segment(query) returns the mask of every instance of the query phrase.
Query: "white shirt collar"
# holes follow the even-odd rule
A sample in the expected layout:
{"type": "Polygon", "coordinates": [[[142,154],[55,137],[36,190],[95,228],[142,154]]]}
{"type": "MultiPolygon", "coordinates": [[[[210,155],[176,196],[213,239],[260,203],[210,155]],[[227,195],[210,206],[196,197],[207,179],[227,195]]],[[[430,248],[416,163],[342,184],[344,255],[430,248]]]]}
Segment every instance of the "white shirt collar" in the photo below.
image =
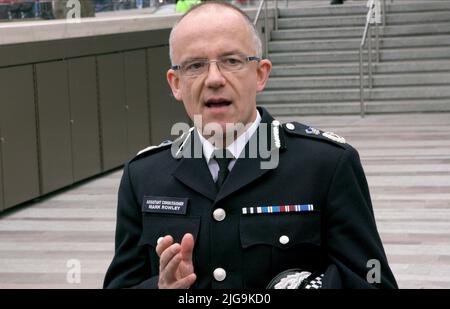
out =
{"type": "MultiPolygon", "coordinates": [[[[257,111],[257,115],[255,121],[249,126],[247,130],[240,135],[236,140],[227,147],[227,150],[230,151],[234,158],[238,158],[248,142],[251,137],[257,129],[261,121],[261,117],[259,111],[257,111]]],[[[209,163],[213,153],[217,148],[201,135],[197,127],[197,131],[201,142],[202,143],[203,153],[207,163],[209,163]]]]}

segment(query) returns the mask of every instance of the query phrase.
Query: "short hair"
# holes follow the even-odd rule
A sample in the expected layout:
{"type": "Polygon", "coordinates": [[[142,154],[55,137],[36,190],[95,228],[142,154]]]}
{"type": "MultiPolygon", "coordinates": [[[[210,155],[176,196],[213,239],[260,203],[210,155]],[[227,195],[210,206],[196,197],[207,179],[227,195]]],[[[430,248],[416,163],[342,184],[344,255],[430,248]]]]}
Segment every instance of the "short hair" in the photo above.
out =
{"type": "Polygon", "coordinates": [[[184,14],[181,17],[175,24],[172,29],[170,33],[169,42],[169,54],[172,65],[174,65],[173,58],[173,52],[172,48],[174,32],[179,23],[188,15],[193,12],[198,10],[203,7],[211,5],[221,6],[227,8],[231,9],[237,12],[244,18],[252,36],[253,42],[255,49],[255,56],[262,58],[262,42],[257,29],[249,17],[242,10],[235,6],[227,2],[216,0],[209,0],[196,5],[191,8],[184,14]]]}

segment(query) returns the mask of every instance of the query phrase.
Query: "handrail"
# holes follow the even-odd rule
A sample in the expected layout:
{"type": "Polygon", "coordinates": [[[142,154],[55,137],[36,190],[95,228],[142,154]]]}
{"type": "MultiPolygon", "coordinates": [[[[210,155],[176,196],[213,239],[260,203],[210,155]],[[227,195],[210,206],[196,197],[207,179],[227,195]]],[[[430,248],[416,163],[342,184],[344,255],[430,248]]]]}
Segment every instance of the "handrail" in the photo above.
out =
{"type": "MultiPolygon", "coordinates": [[[[254,20],[253,23],[256,26],[259,19],[264,5],[264,57],[267,58],[269,57],[268,46],[269,37],[268,24],[268,5],[266,0],[261,0],[254,20]]],[[[274,2],[275,13],[274,16],[274,30],[278,30],[279,8],[278,4],[278,0],[273,0],[274,2]]],[[[288,1],[290,0],[285,0],[285,6],[288,7],[288,1]]]]}
{"type": "Polygon", "coordinates": [[[268,50],[269,32],[268,21],[268,12],[267,1],[265,0],[261,0],[256,16],[253,23],[256,26],[260,16],[262,9],[263,5],[264,7],[264,58],[268,58],[269,55],[268,50]]]}
{"type": "Polygon", "coordinates": [[[260,5],[259,5],[257,13],[253,22],[254,24],[255,25],[256,25],[259,19],[260,14],[262,10],[262,7],[265,1],[266,0],[262,0],[260,3],[260,5]]]}
{"type": "Polygon", "coordinates": [[[364,30],[363,35],[359,48],[359,61],[360,83],[360,114],[362,118],[365,116],[364,86],[363,55],[363,51],[366,44],[366,39],[368,42],[367,46],[368,48],[367,52],[368,60],[368,85],[371,90],[373,88],[372,65],[372,34],[371,25],[375,23],[376,31],[376,62],[379,63],[379,33],[378,24],[381,23],[380,8],[380,0],[369,0],[367,4],[369,8],[367,15],[366,22],[364,30]]]}
{"type": "MultiPolygon", "coordinates": [[[[379,29],[378,25],[382,24],[384,29],[386,25],[386,18],[387,14],[386,7],[386,0],[383,0],[381,5],[379,0],[368,0],[367,5],[369,9],[363,34],[359,49],[359,61],[360,83],[360,114],[363,119],[365,114],[364,87],[363,50],[367,39],[368,42],[367,46],[368,48],[367,54],[368,58],[368,85],[369,89],[373,89],[372,54],[372,36],[371,25],[375,23],[376,33],[376,61],[378,64],[380,60],[379,39],[379,29]]],[[[393,4],[394,0],[389,1],[393,4]]]]}

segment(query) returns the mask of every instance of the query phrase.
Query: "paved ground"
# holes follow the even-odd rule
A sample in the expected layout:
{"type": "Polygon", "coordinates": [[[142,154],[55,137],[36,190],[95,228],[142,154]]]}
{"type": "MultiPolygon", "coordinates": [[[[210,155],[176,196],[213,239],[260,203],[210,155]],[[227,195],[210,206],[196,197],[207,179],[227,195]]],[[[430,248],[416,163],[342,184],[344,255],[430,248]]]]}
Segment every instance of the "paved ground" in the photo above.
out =
{"type": "MultiPolygon", "coordinates": [[[[363,119],[356,116],[301,117],[301,122],[332,131],[342,135],[359,150],[369,183],[379,230],[392,268],[401,288],[450,288],[450,113],[437,114],[422,114],[369,116],[363,119]]],[[[107,267],[112,257],[115,222],[116,194],[121,174],[118,170],[26,206],[0,217],[0,288],[100,288],[107,267]],[[81,272],[80,284],[74,274],[79,265],[81,272]]]]}

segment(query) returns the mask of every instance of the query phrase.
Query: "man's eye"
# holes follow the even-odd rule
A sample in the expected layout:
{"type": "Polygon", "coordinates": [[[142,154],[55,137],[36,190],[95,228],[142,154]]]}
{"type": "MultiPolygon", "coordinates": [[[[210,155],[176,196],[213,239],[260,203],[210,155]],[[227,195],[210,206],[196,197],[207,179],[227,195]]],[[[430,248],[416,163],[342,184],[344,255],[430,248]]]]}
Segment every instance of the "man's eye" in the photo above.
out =
{"type": "Polygon", "coordinates": [[[234,58],[233,57],[229,58],[225,58],[223,62],[228,65],[235,65],[243,63],[241,62],[243,61],[238,58],[234,58]]]}
{"type": "Polygon", "coordinates": [[[189,71],[195,70],[193,71],[201,69],[205,64],[203,63],[205,62],[195,62],[193,63],[187,64],[185,68],[187,70],[191,70],[189,71]]]}

